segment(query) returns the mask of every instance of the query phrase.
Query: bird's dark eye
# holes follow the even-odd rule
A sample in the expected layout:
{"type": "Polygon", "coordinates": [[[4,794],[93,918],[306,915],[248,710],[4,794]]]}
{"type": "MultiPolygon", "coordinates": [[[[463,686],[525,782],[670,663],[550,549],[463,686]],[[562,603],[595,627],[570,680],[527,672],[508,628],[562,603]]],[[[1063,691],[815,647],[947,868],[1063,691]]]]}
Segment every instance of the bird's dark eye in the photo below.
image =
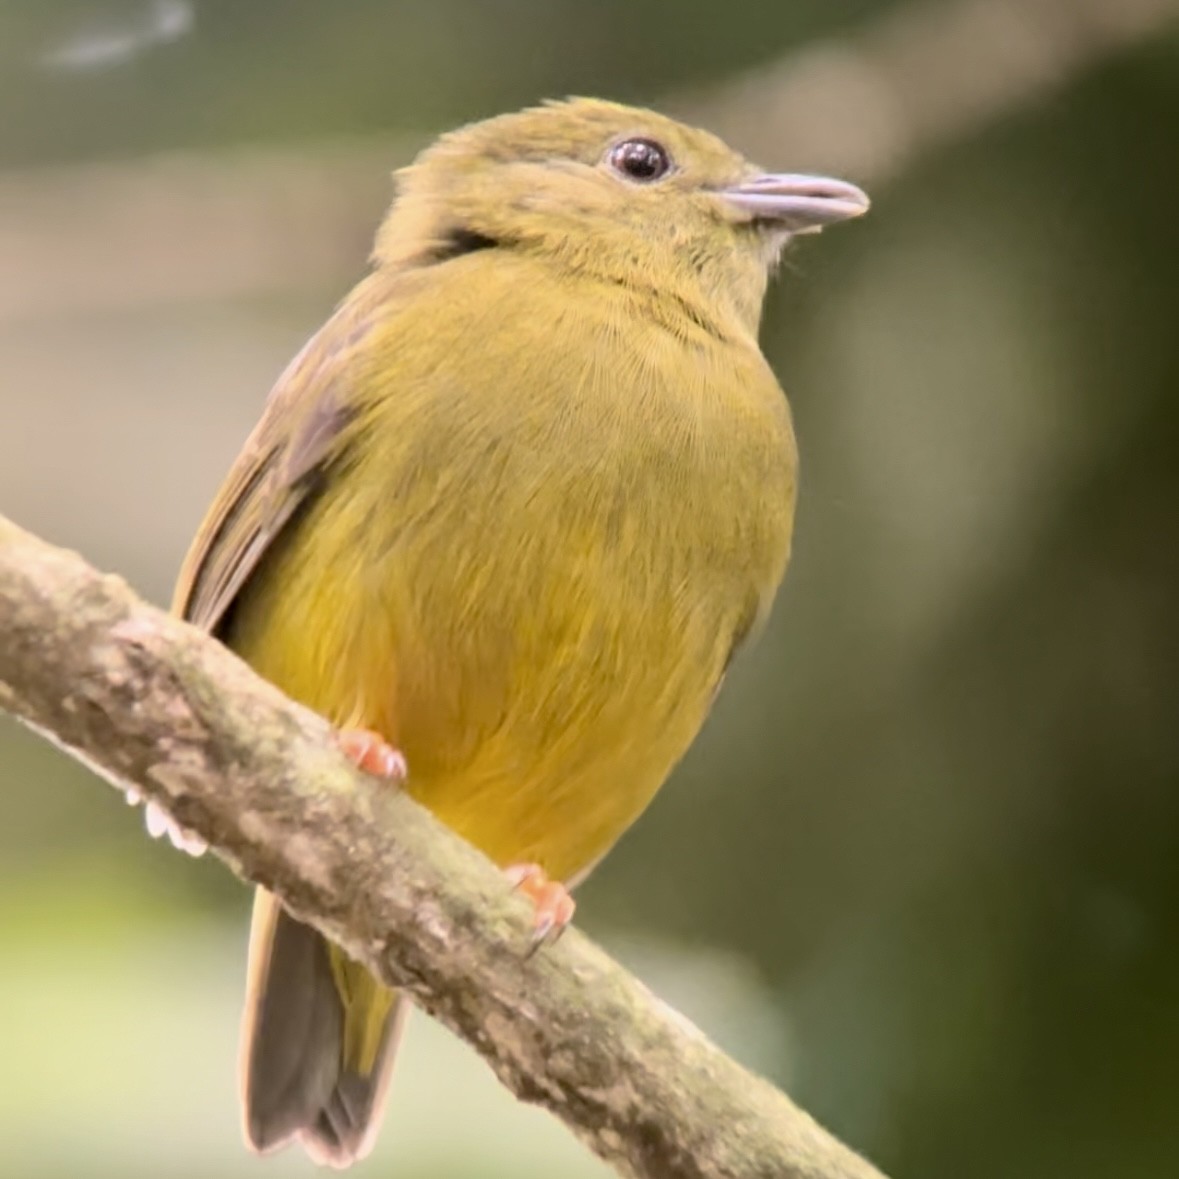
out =
{"type": "Polygon", "coordinates": [[[633,181],[648,183],[659,179],[669,171],[671,162],[666,150],[657,142],[647,139],[631,139],[620,143],[611,149],[608,158],[610,165],[620,174],[633,181]]]}

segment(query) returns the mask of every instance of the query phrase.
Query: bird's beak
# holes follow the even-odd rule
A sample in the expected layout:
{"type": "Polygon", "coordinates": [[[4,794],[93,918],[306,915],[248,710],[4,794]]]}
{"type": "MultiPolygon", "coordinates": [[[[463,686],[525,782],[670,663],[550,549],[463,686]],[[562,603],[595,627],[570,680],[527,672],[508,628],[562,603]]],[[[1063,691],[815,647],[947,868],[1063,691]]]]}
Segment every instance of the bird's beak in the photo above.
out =
{"type": "Polygon", "coordinates": [[[793,234],[818,231],[832,224],[860,216],[868,210],[870,203],[866,194],[856,186],[846,182],[825,177],[795,174],[763,174],[751,178],[736,186],[721,190],[720,195],[732,207],[746,214],[751,220],[779,228],[793,234]]]}

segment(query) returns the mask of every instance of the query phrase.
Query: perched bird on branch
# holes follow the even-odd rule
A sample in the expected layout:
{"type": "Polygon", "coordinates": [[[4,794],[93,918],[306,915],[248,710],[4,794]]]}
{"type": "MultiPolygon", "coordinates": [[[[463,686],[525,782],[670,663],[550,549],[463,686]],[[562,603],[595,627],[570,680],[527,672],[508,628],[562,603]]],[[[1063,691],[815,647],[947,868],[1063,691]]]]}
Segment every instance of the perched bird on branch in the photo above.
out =
{"type": "MultiPolygon", "coordinates": [[[[797,458],[787,403],[756,341],[767,277],[790,238],[863,213],[869,202],[855,186],[826,178],[760,172],[714,137],[647,111],[581,98],[495,118],[446,134],[397,177],[397,197],[376,239],[372,269],[286,369],[199,531],[180,574],[174,609],[217,635],[264,676],[338,726],[341,746],[362,768],[392,779],[498,864],[535,903],[538,938],[557,932],[572,918],[572,889],[639,815],[699,731],[735,650],[766,615],[790,553],[797,458]]],[[[296,1137],[317,1161],[345,1167],[371,1148],[407,1003],[259,890],[251,938],[241,1066],[247,1141],[262,1152],[296,1137]]]]}

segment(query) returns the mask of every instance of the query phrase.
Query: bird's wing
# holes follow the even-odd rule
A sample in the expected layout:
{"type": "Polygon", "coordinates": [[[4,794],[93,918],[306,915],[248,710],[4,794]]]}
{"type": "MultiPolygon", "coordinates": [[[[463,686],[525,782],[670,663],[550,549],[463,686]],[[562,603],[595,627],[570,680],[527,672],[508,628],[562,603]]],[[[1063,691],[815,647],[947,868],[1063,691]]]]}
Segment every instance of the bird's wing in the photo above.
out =
{"type": "Polygon", "coordinates": [[[332,320],[310,341],[288,367],[269,396],[261,419],[248,439],[200,527],[181,568],[173,600],[173,612],[203,628],[216,633],[233,602],[269,547],[317,488],[323,469],[341,450],[341,434],[351,415],[346,398],[347,355],[357,343],[357,332],[339,331],[338,321],[332,320]]]}

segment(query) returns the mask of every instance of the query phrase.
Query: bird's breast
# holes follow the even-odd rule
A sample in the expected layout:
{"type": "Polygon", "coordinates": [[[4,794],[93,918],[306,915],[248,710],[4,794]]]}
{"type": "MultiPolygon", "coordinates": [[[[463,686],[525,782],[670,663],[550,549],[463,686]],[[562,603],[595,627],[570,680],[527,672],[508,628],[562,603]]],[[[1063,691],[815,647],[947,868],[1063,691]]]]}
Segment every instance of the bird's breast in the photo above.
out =
{"type": "Polygon", "coordinates": [[[571,876],[599,857],[639,813],[697,733],[736,640],[768,605],[787,558],[794,496],[794,449],[786,403],[759,355],[718,344],[719,356],[671,338],[628,339],[618,325],[583,339],[550,323],[550,332],[515,331],[510,365],[471,349],[436,357],[419,379],[403,379],[361,421],[349,467],[302,521],[268,628],[305,645],[310,702],[340,722],[373,726],[401,745],[410,764],[410,789],[445,821],[498,861],[537,860],[558,878],[571,876]],[[331,600],[330,628],[309,636],[295,601],[331,600]]]}

